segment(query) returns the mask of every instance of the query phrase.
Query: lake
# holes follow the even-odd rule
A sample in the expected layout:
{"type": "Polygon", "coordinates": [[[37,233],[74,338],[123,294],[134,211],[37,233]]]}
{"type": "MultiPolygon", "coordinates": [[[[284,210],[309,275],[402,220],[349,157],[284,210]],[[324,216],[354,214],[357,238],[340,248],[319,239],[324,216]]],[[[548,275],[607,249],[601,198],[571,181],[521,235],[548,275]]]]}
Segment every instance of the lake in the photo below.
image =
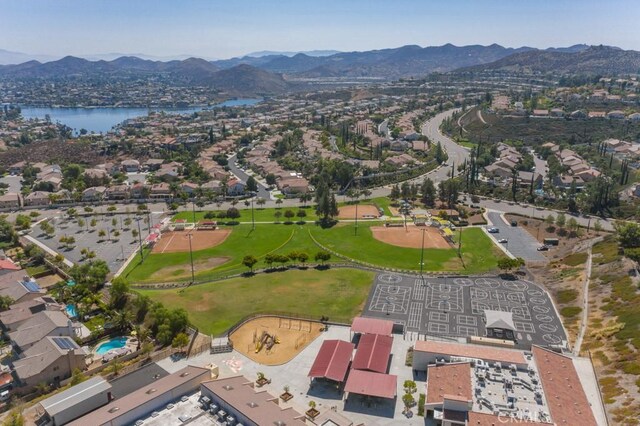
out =
{"type": "Polygon", "coordinates": [[[163,108],[118,108],[114,107],[96,108],[71,108],[31,107],[27,106],[21,107],[22,116],[26,119],[37,118],[44,119],[47,114],[50,116],[52,122],[60,122],[74,129],[78,132],[83,128],[91,132],[106,132],[112,129],[112,127],[128,119],[147,115],[151,111],[163,111],[167,113],[182,114],[189,114],[207,109],[215,108],[254,105],[262,101],[262,99],[232,99],[210,107],[163,108]]]}

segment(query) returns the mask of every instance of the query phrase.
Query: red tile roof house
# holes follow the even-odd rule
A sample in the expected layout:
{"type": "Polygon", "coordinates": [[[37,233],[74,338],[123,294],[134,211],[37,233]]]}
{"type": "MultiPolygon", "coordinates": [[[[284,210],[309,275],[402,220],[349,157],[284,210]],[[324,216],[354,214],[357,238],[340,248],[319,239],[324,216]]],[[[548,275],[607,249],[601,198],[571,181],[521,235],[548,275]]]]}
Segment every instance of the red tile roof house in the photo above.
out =
{"type": "Polygon", "coordinates": [[[0,196],[0,208],[19,208],[21,205],[21,201],[20,194],[10,192],[0,196]]]}

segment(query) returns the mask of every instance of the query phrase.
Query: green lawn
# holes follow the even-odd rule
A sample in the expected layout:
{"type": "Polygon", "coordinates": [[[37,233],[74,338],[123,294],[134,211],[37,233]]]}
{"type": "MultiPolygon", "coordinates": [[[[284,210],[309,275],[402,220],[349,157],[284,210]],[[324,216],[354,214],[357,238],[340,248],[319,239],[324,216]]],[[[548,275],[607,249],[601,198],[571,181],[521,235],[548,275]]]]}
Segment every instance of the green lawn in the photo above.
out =
{"type": "MultiPolygon", "coordinates": [[[[419,270],[420,256],[420,249],[398,247],[380,242],[373,237],[369,227],[377,224],[361,224],[357,236],[354,236],[354,228],[351,224],[346,226],[338,225],[329,229],[313,228],[312,233],[318,242],[327,247],[352,259],[376,265],[408,270],[419,270]]],[[[462,261],[458,258],[456,249],[424,249],[424,271],[458,271],[468,273],[474,273],[485,272],[496,268],[498,259],[502,255],[480,228],[470,228],[462,231],[462,261]]]]}
{"type": "MultiPolygon", "coordinates": [[[[288,254],[293,251],[306,252],[311,261],[320,248],[315,245],[309,234],[326,247],[351,259],[378,266],[415,271],[419,271],[420,250],[389,245],[374,239],[369,228],[380,223],[360,223],[358,236],[354,236],[354,225],[343,223],[327,229],[311,224],[302,225],[258,224],[253,232],[249,223],[235,226],[226,241],[217,247],[193,252],[197,281],[224,277],[244,272],[248,269],[240,263],[245,255],[254,255],[259,261],[255,268],[265,268],[263,257],[268,253],[288,254]]],[[[457,249],[424,249],[424,271],[438,271],[472,273],[484,272],[496,269],[497,259],[502,255],[480,228],[470,228],[463,231],[462,260],[457,256],[457,249]]],[[[145,261],[141,265],[136,257],[125,271],[124,276],[132,283],[172,282],[187,281],[191,280],[189,252],[181,253],[146,254],[145,261]]],[[[343,261],[334,256],[331,261],[343,261]]]]}
{"type": "MultiPolygon", "coordinates": [[[[265,208],[260,208],[254,205],[254,220],[257,222],[276,222],[275,212],[279,212],[283,215],[278,220],[282,222],[286,220],[284,214],[286,210],[291,210],[295,215],[301,209],[306,213],[306,217],[300,218],[296,216],[290,220],[294,221],[303,220],[312,222],[318,219],[314,208],[310,207],[302,208],[297,207],[265,208]]],[[[240,213],[240,218],[234,219],[242,222],[251,222],[252,218],[251,209],[246,207],[243,203],[239,203],[236,207],[240,213]]],[[[182,211],[175,214],[173,219],[185,219],[190,222],[193,222],[193,211],[182,211]]],[[[233,219],[223,218],[219,219],[215,218],[211,219],[205,219],[204,216],[208,211],[195,211],[196,221],[209,220],[213,220],[228,221],[233,219]]],[[[213,211],[213,213],[218,213],[221,211],[213,211]]]]}
{"type": "Polygon", "coordinates": [[[280,311],[308,315],[314,317],[328,316],[330,320],[347,322],[360,313],[367,296],[374,277],[374,273],[353,269],[332,269],[321,271],[309,269],[256,275],[249,278],[237,278],[175,290],[140,290],[140,293],[145,294],[171,308],[183,308],[187,310],[190,320],[202,332],[215,335],[221,334],[245,316],[260,311],[280,311]]]}

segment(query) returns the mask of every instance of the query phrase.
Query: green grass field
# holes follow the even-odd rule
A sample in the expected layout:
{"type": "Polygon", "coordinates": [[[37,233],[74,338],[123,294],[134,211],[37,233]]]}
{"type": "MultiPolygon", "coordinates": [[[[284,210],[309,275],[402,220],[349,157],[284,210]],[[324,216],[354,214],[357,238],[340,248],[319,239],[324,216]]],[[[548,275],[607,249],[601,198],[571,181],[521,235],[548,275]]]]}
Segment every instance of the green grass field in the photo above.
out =
{"type": "MultiPolygon", "coordinates": [[[[375,239],[369,227],[376,224],[366,223],[360,225],[357,236],[354,236],[354,227],[350,225],[346,226],[338,225],[330,229],[312,228],[312,234],[316,240],[324,246],[353,259],[377,265],[400,269],[419,270],[420,256],[420,249],[404,248],[386,244],[375,239]]],[[[496,268],[498,258],[502,256],[498,250],[480,228],[469,228],[462,231],[462,262],[457,255],[457,249],[424,249],[424,271],[458,271],[468,273],[474,273],[485,272],[496,268]]]]}
{"type": "Polygon", "coordinates": [[[148,290],[139,292],[161,302],[168,308],[183,308],[187,310],[191,322],[198,327],[201,332],[216,335],[221,334],[245,316],[258,311],[280,311],[308,315],[314,317],[328,316],[330,320],[347,322],[360,313],[374,278],[374,273],[353,269],[332,269],[321,271],[309,269],[257,275],[249,278],[237,278],[175,290],[148,290]]]}
{"type": "MultiPolygon", "coordinates": [[[[322,245],[351,259],[383,267],[419,271],[420,250],[393,246],[374,239],[369,226],[380,225],[379,221],[359,224],[358,236],[354,236],[354,224],[343,223],[327,229],[311,224],[302,225],[258,224],[253,232],[250,225],[244,224],[233,227],[230,236],[220,246],[193,252],[197,282],[246,272],[247,268],[241,264],[243,257],[249,254],[257,257],[259,261],[255,268],[263,268],[267,265],[261,259],[268,253],[288,254],[293,251],[306,252],[312,263],[314,256],[320,249],[313,241],[309,233],[322,245]]],[[[424,249],[424,270],[469,273],[479,273],[496,269],[498,260],[502,255],[480,228],[470,228],[463,231],[462,260],[457,256],[457,249],[424,249]]],[[[144,263],[140,264],[136,257],[123,274],[131,283],[177,282],[191,280],[189,252],[179,253],[147,253],[144,263]]],[[[334,256],[331,261],[344,261],[334,256]]]]}

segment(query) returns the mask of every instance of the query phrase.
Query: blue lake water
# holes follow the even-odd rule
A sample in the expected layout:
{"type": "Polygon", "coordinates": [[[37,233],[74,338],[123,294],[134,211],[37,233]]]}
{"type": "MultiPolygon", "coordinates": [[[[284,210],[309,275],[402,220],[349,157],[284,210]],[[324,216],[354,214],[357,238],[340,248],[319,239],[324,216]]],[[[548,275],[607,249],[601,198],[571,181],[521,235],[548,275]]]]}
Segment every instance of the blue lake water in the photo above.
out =
{"type": "Polygon", "coordinates": [[[22,116],[26,119],[35,118],[39,118],[44,119],[48,113],[52,122],[60,122],[74,129],[77,133],[83,128],[91,132],[99,133],[100,132],[104,133],[112,129],[112,127],[128,119],[147,115],[151,111],[163,111],[168,113],[183,114],[189,114],[200,111],[204,109],[239,106],[249,106],[260,102],[262,99],[233,99],[210,107],[166,108],[67,108],[33,107],[25,106],[21,107],[22,116]]]}

